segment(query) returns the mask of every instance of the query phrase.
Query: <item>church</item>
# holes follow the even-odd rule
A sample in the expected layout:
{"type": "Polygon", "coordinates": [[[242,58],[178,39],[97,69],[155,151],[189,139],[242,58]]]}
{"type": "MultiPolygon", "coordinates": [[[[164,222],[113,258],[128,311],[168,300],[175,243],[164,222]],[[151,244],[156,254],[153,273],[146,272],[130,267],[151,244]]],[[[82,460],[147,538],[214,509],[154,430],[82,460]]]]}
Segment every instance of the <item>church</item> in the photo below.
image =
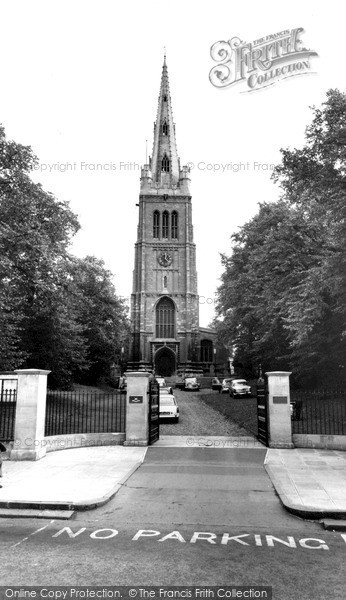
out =
{"type": "Polygon", "coordinates": [[[154,125],[154,138],[152,155],[141,170],[139,205],[139,212],[131,304],[132,336],[128,368],[154,370],[158,376],[171,376],[188,369],[201,373],[214,374],[215,348],[215,331],[199,327],[199,302],[196,263],[196,248],[193,237],[192,207],[190,189],[190,174],[188,166],[181,166],[176,144],[176,129],[173,116],[166,57],[163,64],[156,121],[154,125]]]}

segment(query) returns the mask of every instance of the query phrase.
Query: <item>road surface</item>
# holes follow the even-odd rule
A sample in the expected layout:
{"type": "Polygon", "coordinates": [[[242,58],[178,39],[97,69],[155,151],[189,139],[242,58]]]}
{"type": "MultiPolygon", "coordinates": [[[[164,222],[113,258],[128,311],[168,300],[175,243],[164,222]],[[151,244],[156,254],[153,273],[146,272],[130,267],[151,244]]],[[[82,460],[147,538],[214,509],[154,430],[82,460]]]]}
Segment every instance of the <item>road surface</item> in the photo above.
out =
{"type": "Polygon", "coordinates": [[[1,551],[0,578],[3,585],[124,585],[139,586],[162,585],[201,586],[260,585],[273,586],[273,598],[310,600],[342,599],[346,598],[345,579],[346,536],[339,533],[326,532],[319,523],[306,522],[290,515],[282,508],[263,466],[266,449],[156,448],[148,448],[145,462],[126,483],[111,502],[96,510],[80,513],[71,521],[16,520],[4,519],[0,521],[1,551]]]}

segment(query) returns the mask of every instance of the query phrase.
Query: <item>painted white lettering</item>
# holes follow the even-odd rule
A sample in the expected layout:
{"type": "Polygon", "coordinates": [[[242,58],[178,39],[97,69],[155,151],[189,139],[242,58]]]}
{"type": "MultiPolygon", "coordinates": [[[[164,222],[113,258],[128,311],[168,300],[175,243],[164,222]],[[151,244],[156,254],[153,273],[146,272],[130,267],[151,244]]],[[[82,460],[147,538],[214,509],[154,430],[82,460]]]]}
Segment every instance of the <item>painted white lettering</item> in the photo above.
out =
{"type": "Polygon", "coordinates": [[[261,546],[263,545],[262,542],[261,536],[257,534],[255,534],[255,542],[256,546],[261,546]]]}
{"type": "Polygon", "coordinates": [[[84,527],[80,529],[75,533],[72,531],[70,527],[64,527],[52,536],[52,537],[56,537],[60,536],[63,532],[66,532],[68,534],[69,538],[74,538],[76,537],[86,530],[86,528],[84,527]]]}
{"type": "Polygon", "coordinates": [[[239,543],[240,544],[249,546],[250,545],[246,542],[238,538],[246,537],[250,535],[248,534],[243,534],[235,536],[231,536],[227,533],[224,533],[221,540],[221,544],[226,545],[231,540],[233,540],[239,543]]]}
{"type": "Polygon", "coordinates": [[[216,544],[215,540],[217,537],[217,535],[213,533],[205,532],[194,532],[194,533],[190,541],[190,543],[196,543],[197,540],[203,540],[207,541],[212,544],[216,544]]]}
{"type": "Polygon", "coordinates": [[[314,538],[306,538],[299,540],[300,545],[304,548],[314,549],[318,549],[329,550],[328,546],[323,540],[314,538]],[[315,543],[318,545],[311,545],[311,543],[315,543]]]}
{"type": "Polygon", "coordinates": [[[159,531],[151,530],[139,530],[132,539],[133,540],[137,540],[141,537],[154,537],[160,535],[160,533],[159,531]]]}
{"type": "Polygon", "coordinates": [[[109,539],[118,535],[118,531],[117,530],[105,528],[106,529],[101,529],[94,531],[91,535],[90,533],[90,538],[95,539],[109,539]],[[109,533],[104,533],[107,532],[109,533]]]}
{"type": "Polygon", "coordinates": [[[179,531],[174,531],[164,536],[157,541],[161,542],[165,541],[168,539],[175,539],[183,543],[186,543],[185,539],[182,536],[179,531]]]}
{"type": "Polygon", "coordinates": [[[273,547],[274,547],[274,540],[289,547],[297,548],[296,547],[296,543],[293,537],[291,536],[287,536],[287,541],[281,539],[274,536],[268,535],[267,534],[266,538],[268,546],[273,547]]]}

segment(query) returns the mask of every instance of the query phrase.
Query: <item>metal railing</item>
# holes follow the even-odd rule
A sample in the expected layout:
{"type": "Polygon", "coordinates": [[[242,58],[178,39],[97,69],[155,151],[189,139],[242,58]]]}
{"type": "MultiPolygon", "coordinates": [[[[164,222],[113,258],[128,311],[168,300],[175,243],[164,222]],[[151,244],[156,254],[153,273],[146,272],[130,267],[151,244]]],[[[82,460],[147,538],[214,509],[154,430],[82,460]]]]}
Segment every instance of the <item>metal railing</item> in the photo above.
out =
{"type": "Polygon", "coordinates": [[[295,390],[291,391],[291,399],[294,403],[294,410],[292,422],[292,434],[299,434],[341,435],[346,435],[346,394],[344,390],[320,390],[295,390]]]}
{"type": "Polygon", "coordinates": [[[84,433],[121,433],[125,432],[126,397],[125,393],[116,392],[111,394],[107,393],[72,392],[54,391],[49,390],[47,393],[46,405],[45,436],[84,433]]]}
{"type": "Polygon", "coordinates": [[[0,441],[8,442],[14,440],[14,431],[16,410],[16,406],[17,394],[16,390],[6,390],[2,389],[0,392],[0,441]]]}

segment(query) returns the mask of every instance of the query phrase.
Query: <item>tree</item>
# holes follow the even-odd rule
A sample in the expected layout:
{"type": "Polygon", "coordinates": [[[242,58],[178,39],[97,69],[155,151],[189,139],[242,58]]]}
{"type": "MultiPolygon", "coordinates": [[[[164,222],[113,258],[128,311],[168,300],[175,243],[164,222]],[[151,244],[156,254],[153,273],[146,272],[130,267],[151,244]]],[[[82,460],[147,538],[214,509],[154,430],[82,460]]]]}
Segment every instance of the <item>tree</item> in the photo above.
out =
{"type": "Polygon", "coordinates": [[[259,213],[237,233],[232,236],[234,243],[232,257],[222,257],[225,269],[218,295],[218,304],[219,314],[223,319],[218,326],[219,331],[225,342],[237,346],[236,359],[249,370],[256,370],[259,363],[270,366],[273,370],[287,367],[287,361],[290,354],[290,336],[285,324],[287,313],[287,304],[291,288],[298,284],[307,269],[311,266],[313,259],[311,251],[313,232],[299,211],[291,209],[286,202],[282,201],[277,203],[260,205],[259,213]]]}
{"type": "Polygon", "coordinates": [[[313,378],[320,374],[328,373],[330,377],[345,378],[346,334],[346,322],[345,318],[346,302],[345,284],[346,272],[345,198],[346,192],[346,95],[337,90],[330,90],[327,94],[327,99],[322,108],[313,108],[314,119],[306,131],[306,145],[300,150],[282,151],[283,161],[276,169],[275,178],[281,185],[284,197],[292,208],[297,208],[308,217],[318,233],[319,247],[315,253],[315,262],[302,281],[293,289],[289,300],[288,313],[286,324],[292,335],[292,356],[302,376],[313,378]]]}
{"type": "Polygon", "coordinates": [[[95,383],[110,376],[110,366],[120,352],[121,347],[124,346],[129,333],[129,325],[126,308],[123,301],[117,297],[112,280],[112,273],[105,268],[103,261],[92,256],[88,256],[83,259],[74,258],[70,261],[69,272],[71,278],[70,283],[70,290],[75,298],[74,302],[77,310],[77,321],[83,329],[83,338],[87,349],[86,358],[89,364],[88,371],[76,369],[75,376],[85,383],[95,383]]]}
{"type": "Polygon", "coordinates": [[[0,369],[12,369],[22,367],[37,367],[51,370],[50,386],[65,388],[70,386],[74,376],[94,382],[101,376],[109,373],[110,362],[118,345],[127,331],[127,323],[124,308],[116,296],[109,272],[105,270],[103,262],[95,258],[77,259],[68,253],[71,239],[79,229],[78,220],[66,202],[61,202],[30,180],[29,174],[37,160],[31,149],[6,139],[4,129],[0,127],[0,326],[0,369]]]}
{"type": "Polygon", "coordinates": [[[302,150],[282,150],[282,163],[276,167],[274,179],[281,184],[283,193],[280,200],[271,204],[261,204],[257,215],[233,236],[233,251],[231,257],[222,256],[225,269],[218,293],[219,335],[227,344],[236,346],[236,359],[254,371],[260,362],[270,369],[292,369],[299,380],[311,381],[328,373],[329,377],[342,377],[345,357],[345,252],[346,96],[335,90],[330,90],[323,109],[314,109],[314,118],[306,133],[306,144],[302,150]]]}

